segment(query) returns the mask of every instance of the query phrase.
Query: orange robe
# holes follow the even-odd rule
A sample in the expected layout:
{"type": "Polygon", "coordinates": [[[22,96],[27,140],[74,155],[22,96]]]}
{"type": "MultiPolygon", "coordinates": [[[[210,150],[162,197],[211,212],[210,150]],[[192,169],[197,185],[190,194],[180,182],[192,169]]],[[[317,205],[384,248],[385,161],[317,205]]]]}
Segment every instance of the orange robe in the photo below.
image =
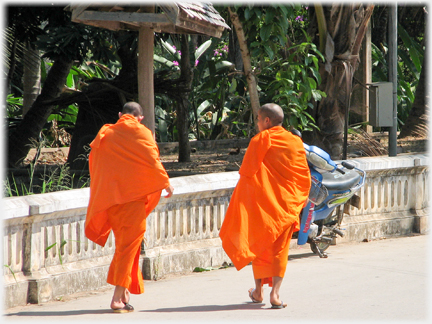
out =
{"type": "Polygon", "coordinates": [[[139,258],[141,243],[145,230],[146,218],[159,202],[161,191],[169,186],[169,178],[159,158],[159,151],[150,130],[140,123],[131,115],[125,114],[114,124],[107,124],[103,126],[90,146],[89,167],[91,180],[89,205],[87,211],[85,226],[85,233],[88,238],[99,245],[104,246],[111,230],[114,232],[116,249],[110,268],[107,281],[111,284],[118,285],[128,288],[131,293],[137,294],[143,292],[142,274],[139,268],[139,258]]]}
{"type": "Polygon", "coordinates": [[[255,279],[264,279],[276,276],[283,277],[285,272],[288,258],[289,242],[293,232],[299,230],[299,215],[308,196],[311,183],[310,174],[302,141],[299,137],[287,131],[283,127],[277,126],[261,132],[252,138],[243,160],[240,170],[240,178],[231,198],[220,233],[223,248],[237,269],[241,269],[252,261],[255,279]]]}

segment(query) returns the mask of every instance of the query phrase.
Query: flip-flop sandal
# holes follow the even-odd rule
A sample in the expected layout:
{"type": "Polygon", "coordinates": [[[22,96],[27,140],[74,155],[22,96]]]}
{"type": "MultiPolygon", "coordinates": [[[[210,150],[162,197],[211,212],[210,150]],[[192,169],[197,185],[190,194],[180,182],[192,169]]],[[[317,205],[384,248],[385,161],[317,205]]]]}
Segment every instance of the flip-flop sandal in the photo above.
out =
{"type": "Polygon", "coordinates": [[[282,300],[280,305],[270,304],[272,305],[271,308],[274,309],[282,309],[288,306],[286,305],[288,304],[284,304],[282,300]]]}
{"type": "Polygon", "coordinates": [[[126,305],[122,308],[118,309],[113,309],[113,312],[118,313],[125,313],[132,312],[134,311],[134,307],[131,305],[127,303],[124,304],[126,305]]]}
{"type": "Polygon", "coordinates": [[[253,293],[255,290],[255,288],[252,289],[252,288],[247,292],[249,292],[249,296],[253,303],[262,303],[262,299],[261,301],[257,300],[253,297],[253,293]]]}

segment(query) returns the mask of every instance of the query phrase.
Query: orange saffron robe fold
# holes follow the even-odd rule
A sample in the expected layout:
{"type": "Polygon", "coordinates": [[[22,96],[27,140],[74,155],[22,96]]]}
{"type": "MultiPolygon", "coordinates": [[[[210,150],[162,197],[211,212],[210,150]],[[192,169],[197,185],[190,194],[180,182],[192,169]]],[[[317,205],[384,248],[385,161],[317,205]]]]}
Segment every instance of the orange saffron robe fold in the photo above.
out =
{"type": "Polygon", "coordinates": [[[131,293],[143,293],[142,275],[138,268],[138,264],[141,244],[145,230],[146,218],[159,202],[161,191],[169,186],[169,178],[159,158],[159,151],[150,130],[140,123],[131,115],[125,114],[114,124],[107,124],[103,126],[91,144],[91,152],[89,158],[89,168],[91,180],[89,205],[87,211],[85,226],[86,237],[99,245],[104,246],[112,229],[115,236],[116,250],[108,276],[108,282],[114,285],[120,285],[128,288],[131,293]],[[125,277],[130,278],[125,281],[125,277]]]}
{"type": "Polygon", "coordinates": [[[299,215],[309,194],[311,182],[310,173],[302,140],[297,136],[287,131],[283,127],[277,126],[260,132],[252,138],[248,147],[239,171],[240,177],[232,196],[219,234],[225,251],[238,271],[252,261],[255,279],[263,279],[275,276],[284,277],[288,256],[289,242],[293,232],[299,230],[299,215]]]}

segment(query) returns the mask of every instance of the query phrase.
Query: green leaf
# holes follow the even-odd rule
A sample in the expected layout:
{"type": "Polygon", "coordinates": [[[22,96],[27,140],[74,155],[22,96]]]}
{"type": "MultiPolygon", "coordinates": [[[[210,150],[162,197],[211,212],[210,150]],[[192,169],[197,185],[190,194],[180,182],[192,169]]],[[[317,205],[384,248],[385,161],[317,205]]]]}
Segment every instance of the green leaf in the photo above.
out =
{"type": "Polygon", "coordinates": [[[314,122],[315,122],[315,120],[310,114],[305,111],[301,112],[305,115],[314,122]]]}
{"type": "Polygon", "coordinates": [[[266,24],[262,26],[260,30],[260,36],[263,42],[269,40],[273,27],[271,24],[266,24]]]}
{"type": "Polygon", "coordinates": [[[265,14],[265,24],[270,24],[275,22],[274,20],[275,16],[275,12],[272,7],[268,7],[265,14]]]}
{"type": "Polygon", "coordinates": [[[404,28],[398,22],[398,33],[402,40],[403,40],[404,44],[408,50],[412,61],[416,67],[417,71],[421,71],[421,64],[418,51],[416,49],[413,44],[413,41],[404,28]]]}
{"type": "Polygon", "coordinates": [[[46,248],[45,251],[47,251],[54,247],[57,243],[55,243],[51,245],[46,248]]]}
{"type": "Polygon", "coordinates": [[[207,100],[204,101],[198,106],[197,111],[198,116],[200,116],[204,110],[210,106],[211,104],[211,102],[207,100]]]}
{"type": "Polygon", "coordinates": [[[217,72],[221,72],[221,70],[226,69],[230,69],[234,67],[234,64],[228,61],[219,61],[221,62],[217,62],[215,66],[217,72]]]}
{"type": "Polygon", "coordinates": [[[237,88],[237,80],[235,79],[233,79],[230,85],[229,92],[231,93],[235,93],[235,92],[237,88]]]}
{"type": "Polygon", "coordinates": [[[180,56],[176,49],[170,44],[169,43],[162,40],[161,39],[161,43],[166,50],[170,53],[178,60],[180,60],[180,56]]]}
{"type": "Polygon", "coordinates": [[[195,267],[193,271],[194,272],[201,272],[210,271],[218,268],[206,267],[208,268],[196,267],[195,267]]]}
{"type": "Polygon", "coordinates": [[[312,78],[308,77],[307,80],[308,78],[309,85],[311,89],[316,89],[317,85],[316,81],[312,78]]]}
{"type": "Polygon", "coordinates": [[[95,68],[96,74],[98,78],[105,79],[105,76],[103,72],[100,68],[99,66],[95,66],[95,68]]]}
{"type": "Polygon", "coordinates": [[[280,6],[279,7],[279,8],[282,12],[284,16],[284,19],[288,14],[288,10],[286,6],[282,5],[280,6]]]}
{"type": "Polygon", "coordinates": [[[174,63],[166,59],[155,54],[153,56],[154,61],[164,64],[169,67],[175,66],[174,65],[174,63]]]}
{"type": "Polygon", "coordinates": [[[405,81],[404,80],[400,80],[399,83],[401,87],[405,90],[405,94],[407,95],[411,102],[414,102],[415,96],[412,91],[411,89],[411,85],[405,81]]]}
{"type": "Polygon", "coordinates": [[[308,123],[306,116],[302,114],[299,115],[302,126],[306,126],[308,123]]]}
{"type": "Polygon", "coordinates": [[[265,44],[264,48],[266,52],[269,57],[270,60],[273,60],[274,57],[274,53],[270,46],[266,45],[265,44]]]}
{"type": "Polygon", "coordinates": [[[293,115],[290,115],[289,118],[289,122],[290,126],[292,126],[297,129],[298,127],[298,122],[297,118],[293,115]]]}
{"type": "Polygon", "coordinates": [[[244,12],[244,16],[246,20],[249,20],[251,16],[252,12],[249,8],[245,8],[244,12]]]}
{"type": "Polygon", "coordinates": [[[211,38],[210,40],[209,40],[205,42],[196,50],[194,56],[195,54],[195,60],[199,59],[204,52],[211,46],[212,42],[211,38]]]}
{"type": "Polygon", "coordinates": [[[66,85],[68,88],[75,89],[75,84],[74,80],[73,75],[72,73],[69,73],[66,80],[66,85]]]}
{"type": "Polygon", "coordinates": [[[254,12],[258,19],[260,19],[263,14],[263,10],[260,8],[255,7],[254,10],[254,12]]]}
{"type": "Polygon", "coordinates": [[[289,26],[288,19],[284,16],[280,16],[278,20],[283,32],[286,33],[286,30],[287,32],[289,26]]]}

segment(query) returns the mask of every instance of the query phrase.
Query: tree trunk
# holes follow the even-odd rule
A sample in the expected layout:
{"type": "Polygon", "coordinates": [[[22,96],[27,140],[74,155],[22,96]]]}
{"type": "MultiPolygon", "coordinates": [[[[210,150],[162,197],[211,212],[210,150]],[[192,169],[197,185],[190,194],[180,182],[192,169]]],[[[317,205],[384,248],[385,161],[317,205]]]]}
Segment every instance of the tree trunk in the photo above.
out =
{"type": "Polygon", "coordinates": [[[316,29],[308,34],[317,34],[321,36],[315,42],[320,44],[325,60],[320,69],[322,80],[320,87],[328,96],[319,101],[313,114],[320,130],[304,134],[304,141],[319,146],[330,154],[333,159],[341,159],[343,151],[345,116],[348,110],[352,89],[353,75],[359,64],[359,54],[361,46],[374,6],[370,5],[365,6],[350,4],[336,4],[327,6],[316,5],[314,23],[311,27],[316,29]]]}
{"type": "Polygon", "coordinates": [[[34,49],[27,43],[24,54],[24,62],[23,85],[23,117],[27,113],[30,108],[40,93],[41,89],[41,60],[39,50],[34,49]]]}
{"type": "Polygon", "coordinates": [[[17,45],[18,41],[16,37],[15,36],[11,47],[10,62],[9,70],[7,78],[7,92],[5,93],[10,94],[11,92],[11,84],[12,78],[14,74],[16,66],[17,59],[16,57],[17,45]]]}
{"type": "Polygon", "coordinates": [[[229,60],[230,62],[234,62],[236,70],[241,71],[243,70],[243,65],[242,54],[240,50],[238,38],[235,31],[230,29],[229,34],[229,49],[228,54],[229,60]]]}
{"type": "Polygon", "coordinates": [[[253,73],[252,69],[250,53],[248,49],[246,38],[244,34],[243,28],[241,23],[236,12],[233,12],[229,6],[228,9],[230,18],[234,26],[237,36],[239,44],[243,62],[244,68],[244,72],[247,80],[250,99],[254,120],[256,120],[260,106],[256,79],[253,73]]]}
{"type": "Polygon", "coordinates": [[[118,114],[122,109],[123,105],[137,96],[137,53],[134,51],[130,51],[130,44],[125,44],[118,52],[122,66],[119,74],[113,81],[93,82],[79,94],[79,98],[72,99],[71,103],[74,102],[78,104],[79,109],[70,147],[68,158],[70,169],[75,171],[88,169],[87,161],[84,157],[89,153],[85,150],[93,140],[101,127],[107,123],[115,123],[118,119],[118,114]]]}
{"type": "Polygon", "coordinates": [[[188,132],[189,128],[188,109],[190,104],[188,99],[193,79],[193,71],[191,67],[189,54],[190,54],[189,48],[188,35],[181,35],[181,52],[182,52],[180,65],[181,69],[180,79],[183,80],[185,89],[189,89],[190,90],[179,93],[177,101],[177,125],[179,145],[179,155],[178,162],[190,162],[190,146],[188,132]]]}
{"type": "Polygon", "coordinates": [[[64,86],[73,62],[60,55],[55,61],[48,74],[41,93],[31,107],[15,131],[9,134],[8,145],[8,163],[12,166],[17,166],[27,155],[31,147],[31,139],[37,139],[54,107],[51,101],[60,95],[64,86]]]}

